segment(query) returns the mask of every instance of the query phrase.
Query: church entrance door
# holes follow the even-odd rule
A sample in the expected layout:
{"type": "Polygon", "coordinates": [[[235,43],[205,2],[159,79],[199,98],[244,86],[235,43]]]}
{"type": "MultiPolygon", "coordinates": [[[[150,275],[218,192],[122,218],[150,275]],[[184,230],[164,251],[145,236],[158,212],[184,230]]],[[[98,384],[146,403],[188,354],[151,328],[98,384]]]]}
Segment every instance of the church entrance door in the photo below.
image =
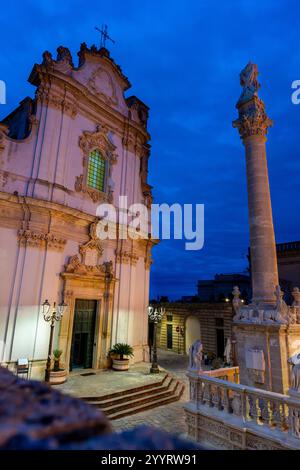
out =
{"type": "Polygon", "coordinates": [[[93,361],[93,352],[95,333],[97,302],[96,300],[88,300],[76,299],[75,305],[73,329],[70,362],[70,370],[77,368],[91,368],[93,361]]]}

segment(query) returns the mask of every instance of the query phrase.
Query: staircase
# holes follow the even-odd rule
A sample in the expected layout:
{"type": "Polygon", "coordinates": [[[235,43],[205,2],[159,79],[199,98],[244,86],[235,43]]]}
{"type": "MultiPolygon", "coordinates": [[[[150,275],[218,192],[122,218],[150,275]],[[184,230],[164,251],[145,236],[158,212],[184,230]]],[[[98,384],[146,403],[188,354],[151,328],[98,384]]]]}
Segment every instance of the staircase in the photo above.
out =
{"type": "Polygon", "coordinates": [[[110,420],[114,420],[160,406],[168,404],[179,400],[184,392],[184,385],[169,374],[165,374],[163,380],[149,384],[134,388],[113,393],[105,396],[97,397],[82,397],[87,403],[100,409],[108,416],[110,420]]]}

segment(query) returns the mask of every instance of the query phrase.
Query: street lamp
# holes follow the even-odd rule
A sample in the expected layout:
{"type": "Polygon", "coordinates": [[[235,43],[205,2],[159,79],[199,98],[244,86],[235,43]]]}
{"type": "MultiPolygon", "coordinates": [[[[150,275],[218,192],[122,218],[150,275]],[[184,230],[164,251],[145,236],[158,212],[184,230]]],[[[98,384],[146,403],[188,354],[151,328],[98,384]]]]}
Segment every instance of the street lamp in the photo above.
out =
{"type": "Polygon", "coordinates": [[[163,316],[165,313],[165,309],[161,307],[158,307],[148,306],[148,315],[151,322],[153,322],[154,326],[153,337],[153,360],[152,365],[150,369],[150,373],[159,373],[159,369],[157,361],[157,324],[161,321],[163,316]]]}
{"type": "Polygon", "coordinates": [[[48,382],[50,381],[51,359],[52,353],[53,337],[54,331],[55,321],[60,321],[67,307],[63,300],[57,307],[55,301],[52,308],[48,300],[45,300],[42,306],[42,311],[43,317],[46,322],[50,322],[50,333],[48,353],[45,372],[45,381],[48,382]]]}

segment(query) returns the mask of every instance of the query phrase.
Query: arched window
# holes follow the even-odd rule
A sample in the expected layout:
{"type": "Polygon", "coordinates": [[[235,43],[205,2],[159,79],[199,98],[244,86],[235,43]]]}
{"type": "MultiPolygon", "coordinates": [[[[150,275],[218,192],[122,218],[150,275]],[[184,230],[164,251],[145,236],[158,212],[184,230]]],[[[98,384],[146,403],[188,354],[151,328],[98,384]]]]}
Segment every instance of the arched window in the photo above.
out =
{"type": "Polygon", "coordinates": [[[88,166],[87,181],[87,185],[90,187],[100,191],[105,191],[105,182],[106,162],[105,158],[101,155],[100,151],[96,149],[91,152],[89,156],[88,166]]]}

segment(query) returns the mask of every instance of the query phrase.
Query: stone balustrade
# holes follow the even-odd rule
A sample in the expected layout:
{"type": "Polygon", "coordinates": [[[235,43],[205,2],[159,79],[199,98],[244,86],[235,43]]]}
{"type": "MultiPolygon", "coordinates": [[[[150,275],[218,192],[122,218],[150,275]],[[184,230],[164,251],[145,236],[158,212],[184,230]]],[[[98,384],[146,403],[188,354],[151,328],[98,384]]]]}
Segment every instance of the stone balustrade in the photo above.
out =
{"type": "MultiPolygon", "coordinates": [[[[193,372],[188,372],[190,384],[190,401],[185,407],[187,417],[188,431],[191,436],[201,442],[203,436],[209,436],[210,432],[209,427],[213,421],[213,426],[222,423],[219,431],[228,437],[232,430],[238,442],[238,446],[230,445],[226,448],[249,448],[246,443],[246,437],[247,432],[254,436],[260,436],[261,444],[259,448],[286,448],[295,448],[300,449],[300,399],[290,396],[238,384],[217,378],[208,376],[207,374],[199,375],[193,372]],[[264,440],[274,442],[268,446],[263,447],[264,440]]],[[[221,444],[221,436],[218,436],[222,447],[226,447],[226,438],[221,444]]],[[[215,439],[210,443],[217,444],[215,439]]],[[[209,437],[205,442],[209,442],[209,437]]]]}

